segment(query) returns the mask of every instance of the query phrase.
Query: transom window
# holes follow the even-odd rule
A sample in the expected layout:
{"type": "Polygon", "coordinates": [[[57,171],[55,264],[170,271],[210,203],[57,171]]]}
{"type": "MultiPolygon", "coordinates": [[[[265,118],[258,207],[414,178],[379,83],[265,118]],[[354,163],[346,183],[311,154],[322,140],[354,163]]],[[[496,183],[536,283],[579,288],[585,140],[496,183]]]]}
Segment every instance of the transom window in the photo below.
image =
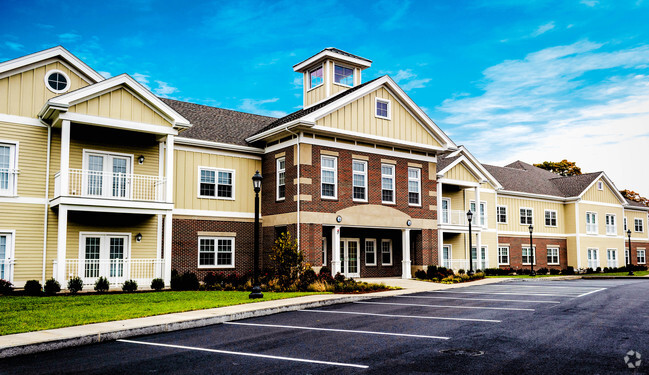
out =
{"type": "Polygon", "coordinates": [[[63,72],[59,70],[51,70],[46,73],[45,77],[46,87],[51,91],[55,93],[62,93],[68,91],[70,85],[70,81],[68,76],[63,72]]]}
{"type": "Polygon", "coordinates": [[[530,265],[530,259],[532,259],[534,265],[535,263],[536,265],[535,252],[535,248],[531,251],[529,246],[525,247],[522,247],[522,264],[525,265],[525,264],[530,265]],[[531,252],[531,257],[530,258],[530,254],[531,252]]]}
{"type": "Polygon", "coordinates": [[[234,238],[230,237],[198,237],[199,247],[199,251],[198,268],[230,268],[234,267],[234,253],[235,249],[234,238]]]}
{"type": "Polygon", "coordinates": [[[394,181],[395,173],[395,166],[390,164],[382,164],[381,168],[382,178],[382,203],[395,203],[395,195],[394,197],[395,187],[394,181]]]}
{"type": "Polygon", "coordinates": [[[646,262],[645,253],[645,249],[637,249],[637,260],[638,264],[645,264],[646,262]]]}
{"type": "Polygon", "coordinates": [[[353,196],[353,200],[362,201],[367,201],[367,161],[353,160],[352,164],[353,196]]]}
{"type": "Polygon", "coordinates": [[[520,224],[523,225],[532,225],[533,223],[533,210],[530,208],[520,208],[520,224]]]}
{"type": "Polygon", "coordinates": [[[643,220],[639,218],[635,218],[634,221],[634,228],[635,232],[643,232],[644,230],[644,222],[643,220]]]}
{"type": "Polygon", "coordinates": [[[510,261],[509,260],[509,246],[499,246],[498,249],[498,264],[501,265],[508,265],[510,261]]]}
{"type": "Polygon", "coordinates": [[[497,206],[496,211],[497,209],[497,223],[502,224],[506,224],[507,222],[507,207],[505,206],[497,206]]]}
{"type": "Polygon", "coordinates": [[[16,168],[16,158],[17,154],[16,149],[16,144],[6,143],[0,143],[0,195],[15,195],[15,190],[17,173],[16,168]]]}
{"type": "Polygon", "coordinates": [[[276,170],[277,190],[276,194],[277,196],[277,200],[281,200],[285,199],[285,158],[281,157],[276,160],[276,170]]]}
{"type": "Polygon", "coordinates": [[[408,168],[408,181],[409,205],[421,205],[421,169],[417,168],[408,168]]]}
{"type": "Polygon", "coordinates": [[[382,265],[392,266],[392,241],[389,239],[383,239],[381,242],[381,247],[382,265]]]}
{"type": "Polygon", "coordinates": [[[553,210],[545,210],[545,226],[552,227],[556,227],[557,225],[557,211],[553,210]]]}
{"type": "Polygon", "coordinates": [[[376,99],[376,117],[377,117],[381,118],[390,120],[390,101],[385,99],[377,98],[376,99]]]}
{"type": "Polygon", "coordinates": [[[553,247],[548,247],[547,250],[547,264],[550,265],[558,265],[559,263],[559,248],[553,247]]]}
{"type": "Polygon", "coordinates": [[[606,214],[605,218],[606,230],[606,234],[609,235],[614,235],[617,233],[616,220],[616,216],[613,214],[606,214]]]}
{"type": "Polygon", "coordinates": [[[332,156],[324,156],[324,154],[321,158],[321,194],[322,198],[330,198],[335,199],[337,196],[337,158],[332,156]]]}
{"type": "Polygon", "coordinates": [[[368,266],[376,266],[377,264],[376,253],[376,240],[374,239],[365,239],[365,265],[368,266]]]}
{"type": "Polygon", "coordinates": [[[587,212],[586,215],[586,232],[589,234],[596,234],[598,233],[597,222],[597,213],[591,212],[587,212]]]}
{"type": "Polygon", "coordinates": [[[223,170],[208,168],[203,168],[199,168],[200,174],[199,197],[204,198],[234,199],[234,171],[228,170],[223,170]]]}
{"type": "Polygon", "coordinates": [[[309,72],[309,89],[314,88],[322,84],[323,82],[323,68],[321,65],[320,67],[313,70],[309,72]]]}
{"type": "Polygon", "coordinates": [[[347,86],[353,86],[353,69],[338,65],[335,65],[334,82],[347,86]]]}

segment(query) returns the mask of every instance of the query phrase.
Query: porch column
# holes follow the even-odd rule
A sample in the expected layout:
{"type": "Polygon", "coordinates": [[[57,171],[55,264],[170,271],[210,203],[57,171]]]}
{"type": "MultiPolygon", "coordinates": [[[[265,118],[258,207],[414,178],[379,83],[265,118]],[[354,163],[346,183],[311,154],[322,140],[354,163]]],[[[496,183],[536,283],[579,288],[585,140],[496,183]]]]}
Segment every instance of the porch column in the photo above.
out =
{"type": "Polygon", "coordinates": [[[402,229],[402,279],[411,279],[411,270],[410,247],[410,229],[402,229]]]}
{"type": "MultiPolygon", "coordinates": [[[[55,271],[57,280],[62,285],[67,285],[66,280],[66,262],[67,230],[68,208],[62,205],[59,205],[58,220],[57,245],[57,268],[55,271]]],[[[79,263],[77,272],[81,269],[82,265],[79,263]]]]}
{"type": "Polygon", "coordinates": [[[437,183],[437,201],[436,205],[437,209],[436,213],[437,215],[437,223],[438,247],[438,265],[441,266],[443,259],[443,232],[439,230],[440,223],[442,222],[442,203],[443,195],[442,193],[443,183],[438,180],[437,183]]]}
{"type": "Polygon", "coordinates": [[[60,193],[63,197],[69,195],[69,185],[70,181],[69,172],[70,141],[71,124],[69,120],[63,120],[61,130],[61,142],[60,165],[60,193]]]}
{"type": "MultiPolygon", "coordinates": [[[[482,228],[481,218],[483,213],[481,208],[480,201],[480,185],[478,184],[475,189],[476,212],[477,214],[476,227],[482,228]]],[[[476,231],[476,239],[475,243],[476,251],[476,266],[480,264],[481,256],[480,258],[481,248],[481,235],[480,231],[476,231]]],[[[477,269],[475,266],[473,270],[477,269]]],[[[485,222],[487,219],[485,217],[485,222]]]]}
{"type": "Polygon", "coordinates": [[[160,214],[156,215],[157,219],[157,223],[156,236],[157,234],[156,243],[156,265],[154,277],[156,278],[160,278],[162,273],[162,257],[163,245],[162,241],[163,235],[163,215],[160,214]]]}
{"type": "MultiPolygon", "coordinates": [[[[481,232],[477,232],[476,235],[476,260],[477,264],[480,264],[481,260],[481,232]]],[[[485,258],[485,262],[487,259],[488,258],[485,258]]]]}
{"type": "Polygon", "coordinates": [[[332,230],[332,258],[331,265],[332,275],[334,276],[341,271],[340,256],[340,232],[341,226],[335,226],[332,230]]]}
{"type": "Polygon", "coordinates": [[[174,135],[167,135],[166,140],[166,144],[165,165],[166,171],[165,175],[166,179],[165,188],[166,192],[165,197],[165,201],[169,203],[173,203],[173,181],[174,159],[174,135]]]}
{"type": "Polygon", "coordinates": [[[168,211],[165,215],[164,226],[164,279],[165,285],[169,286],[171,278],[171,268],[172,264],[171,260],[172,254],[172,212],[168,211]]]}

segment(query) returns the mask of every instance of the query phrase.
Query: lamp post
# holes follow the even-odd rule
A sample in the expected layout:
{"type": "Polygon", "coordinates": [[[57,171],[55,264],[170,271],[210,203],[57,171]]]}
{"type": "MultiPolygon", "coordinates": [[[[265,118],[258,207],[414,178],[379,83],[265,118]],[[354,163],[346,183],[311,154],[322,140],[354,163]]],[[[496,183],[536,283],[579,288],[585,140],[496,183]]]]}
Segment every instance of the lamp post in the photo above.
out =
{"type": "Polygon", "coordinates": [[[472,220],[473,214],[471,210],[469,210],[466,215],[467,215],[468,224],[469,236],[469,270],[467,274],[470,276],[474,276],[474,273],[472,265],[472,227],[472,220]]]}
{"type": "Polygon", "coordinates": [[[634,273],[632,268],[631,253],[631,235],[632,233],[629,228],[629,230],[627,230],[628,240],[628,260],[627,267],[629,271],[628,275],[630,276],[634,276],[634,273]]]}
{"type": "Polygon", "coordinates": [[[250,299],[263,298],[263,296],[258,279],[259,257],[259,194],[261,187],[261,183],[263,178],[258,169],[252,178],[255,195],[254,232],[254,255],[253,268],[254,266],[253,275],[253,289],[249,296],[250,299]]]}
{"type": "Polygon", "coordinates": [[[533,225],[529,225],[530,241],[530,247],[529,251],[530,265],[531,273],[530,271],[530,276],[536,276],[533,265],[535,257],[536,256],[532,256],[534,250],[533,245],[533,225]]]}

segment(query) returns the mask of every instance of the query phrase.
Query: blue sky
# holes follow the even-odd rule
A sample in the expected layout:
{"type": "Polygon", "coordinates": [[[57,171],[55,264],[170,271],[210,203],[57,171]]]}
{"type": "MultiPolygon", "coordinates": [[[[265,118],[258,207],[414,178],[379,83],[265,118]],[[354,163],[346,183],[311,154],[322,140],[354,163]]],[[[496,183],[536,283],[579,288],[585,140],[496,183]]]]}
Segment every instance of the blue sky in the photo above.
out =
{"type": "Polygon", "coordinates": [[[466,145],[482,162],[500,165],[519,159],[529,162],[566,159],[575,160],[585,172],[605,170],[620,189],[631,188],[649,197],[649,175],[646,164],[649,156],[649,0],[607,0],[521,1],[499,0],[454,1],[379,1],[365,2],[324,0],[315,2],[275,1],[136,1],[126,2],[24,1],[0,0],[3,21],[0,27],[0,62],[60,44],[106,76],[128,73],[161,96],[278,117],[301,107],[301,77],[292,71],[292,65],[331,45],[373,60],[373,66],[364,72],[364,81],[389,73],[456,143],[466,145]]]}

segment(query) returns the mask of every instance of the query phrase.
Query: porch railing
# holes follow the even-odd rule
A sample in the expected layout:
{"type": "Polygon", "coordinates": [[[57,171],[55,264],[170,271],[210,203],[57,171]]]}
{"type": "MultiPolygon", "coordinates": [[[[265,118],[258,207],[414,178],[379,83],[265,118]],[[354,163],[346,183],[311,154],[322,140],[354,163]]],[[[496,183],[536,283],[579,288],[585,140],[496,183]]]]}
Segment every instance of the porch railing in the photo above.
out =
{"type": "Polygon", "coordinates": [[[461,226],[467,226],[468,224],[466,216],[466,212],[459,210],[441,210],[440,213],[440,224],[452,225],[461,226]]]}
{"type": "Polygon", "coordinates": [[[0,279],[9,280],[11,279],[13,263],[13,260],[1,259],[0,260],[0,279]]]}
{"type": "Polygon", "coordinates": [[[69,169],[69,185],[67,193],[62,191],[61,177],[62,175],[60,171],[55,175],[55,196],[58,197],[62,195],[71,196],[105,198],[146,201],[164,201],[166,180],[156,176],[86,170],[82,169],[69,169]]]}
{"type": "MultiPolygon", "coordinates": [[[[441,266],[451,269],[456,271],[460,269],[467,271],[469,270],[469,261],[466,259],[443,259],[441,266]]],[[[473,260],[473,271],[480,270],[484,270],[485,268],[489,268],[488,262],[486,261],[473,260]]]]}
{"type": "MultiPolygon", "coordinates": [[[[150,282],[155,278],[161,278],[163,273],[164,259],[89,259],[85,260],[73,259],[65,259],[65,269],[63,278],[65,281],[78,276],[84,281],[84,285],[91,285],[100,277],[104,277],[108,279],[109,283],[114,286],[121,284],[125,281],[131,279],[135,280],[139,285],[139,287],[148,287],[150,282]]],[[[57,262],[55,259],[54,264],[54,270],[57,271],[57,262]]]]}

